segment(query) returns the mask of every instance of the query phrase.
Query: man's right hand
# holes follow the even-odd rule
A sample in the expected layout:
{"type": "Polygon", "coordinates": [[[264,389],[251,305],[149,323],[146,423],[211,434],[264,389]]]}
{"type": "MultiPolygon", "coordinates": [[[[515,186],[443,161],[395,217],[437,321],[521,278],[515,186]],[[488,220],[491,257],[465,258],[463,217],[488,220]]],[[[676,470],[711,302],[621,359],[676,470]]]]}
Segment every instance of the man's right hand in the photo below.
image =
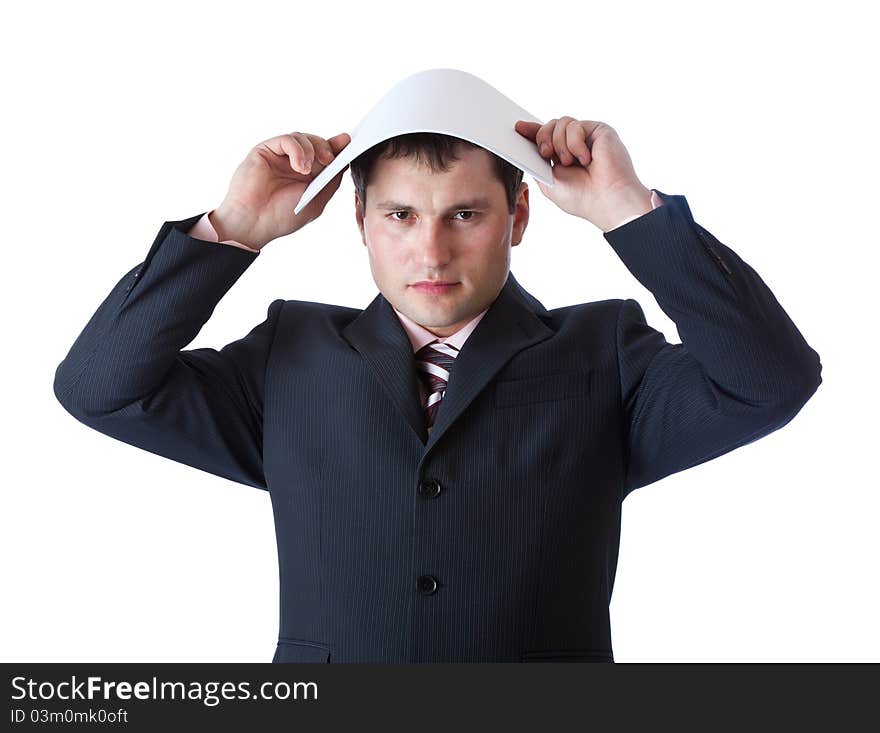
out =
{"type": "Polygon", "coordinates": [[[338,188],[347,165],[320,191],[297,216],[293,212],[308,185],[352,140],[346,132],[327,139],[308,133],[294,132],[266,140],[253,148],[235,171],[225,198],[219,207],[210,213],[210,219],[221,240],[234,240],[255,249],[260,249],[274,239],[293,233],[321,215],[326,205],[338,188]]]}

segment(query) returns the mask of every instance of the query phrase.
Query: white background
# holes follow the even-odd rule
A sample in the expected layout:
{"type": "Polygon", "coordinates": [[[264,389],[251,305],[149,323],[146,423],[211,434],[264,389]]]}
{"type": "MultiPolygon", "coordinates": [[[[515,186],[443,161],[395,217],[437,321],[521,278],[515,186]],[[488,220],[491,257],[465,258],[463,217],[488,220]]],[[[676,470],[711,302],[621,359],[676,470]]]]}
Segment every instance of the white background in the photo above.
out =
{"type": "MultiPolygon", "coordinates": [[[[686,196],[696,220],[756,269],[823,361],[823,385],[789,425],[753,444],[635,491],[624,503],[619,567],[611,608],[615,661],[880,661],[876,393],[878,119],[874,111],[878,64],[865,3],[581,3],[246,3],[232,8],[216,3],[30,3],[5,11],[1,44],[6,104],[2,123],[4,452],[0,653],[4,661],[270,661],[278,625],[278,567],[269,495],[112,440],[73,420],[53,396],[54,371],[93,312],[122,275],[142,261],[162,223],[198,214],[219,205],[234,169],[253,144],[296,129],[328,137],[350,129],[396,81],[428,67],[455,67],[476,74],[542,120],[565,115],[607,122],[618,131],[645,186],[686,196]]],[[[321,218],[298,233],[272,243],[225,297],[189,348],[225,345],[261,322],[274,298],[311,300],[365,308],[377,292],[355,221],[349,174],[321,218]]],[[[635,298],[668,341],[680,342],[675,326],[620,261],[597,228],[554,207],[528,175],[532,212],[524,242],[512,252],[513,274],[548,308],[608,298],[635,298]]]]}

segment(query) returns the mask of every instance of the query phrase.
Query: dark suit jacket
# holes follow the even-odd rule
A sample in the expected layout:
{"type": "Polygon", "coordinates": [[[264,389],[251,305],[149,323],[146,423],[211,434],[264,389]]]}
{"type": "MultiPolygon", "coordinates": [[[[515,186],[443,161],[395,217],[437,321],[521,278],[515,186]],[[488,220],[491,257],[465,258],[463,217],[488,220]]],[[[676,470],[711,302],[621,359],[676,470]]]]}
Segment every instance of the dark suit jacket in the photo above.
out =
{"type": "Polygon", "coordinates": [[[164,223],[144,260],[122,277],[93,315],[56,371],[53,391],[64,408],[82,423],[115,439],[236,482],[269,491],[274,514],[280,569],[280,632],[273,662],[613,661],[609,609],[617,563],[622,501],[631,491],[755,441],[787,424],[821,384],[821,361],[754,270],[694,220],[684,197],[662,194],[667,204],[604,235],[631,273],[650,290],[677,327],[683,344],[672,344],[647,324],[638,301],[613,299],[547,310],[510,277],[456,359],[430,440],[422,419],[412,345],[388,301],[380,294],[364,309],[278,298],[269,305],[266,320],[223,349],[187,349],[222,297],[259,255],[242,249],[194,239],[185,233],[201,216],[164,223]]]}

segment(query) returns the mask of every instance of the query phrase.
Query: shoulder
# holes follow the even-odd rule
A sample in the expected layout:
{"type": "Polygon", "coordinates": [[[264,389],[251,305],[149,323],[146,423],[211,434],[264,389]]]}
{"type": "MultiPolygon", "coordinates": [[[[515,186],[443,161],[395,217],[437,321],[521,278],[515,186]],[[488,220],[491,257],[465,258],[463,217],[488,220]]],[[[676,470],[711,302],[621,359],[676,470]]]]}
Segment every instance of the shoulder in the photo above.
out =
{"type": "Polygon", "coordinates": [[[277,315],[279,319],[284,321],[309,322],[331,324],[340,330],[362,313],[363,309],[312,301],[278,299],[269,304],[270,313],[277,309],[277,315]]]}
{"type": "Polygon", "coordinates": [[[555,308],[548,311],[550,318],[554,324],[561,325],[571,323],[578,323],[586,321],[609,321],[616,322],[624,305],[628,302],[636,302],[629,299],[615,298],[568,305],[563,307],[555,308]]]}

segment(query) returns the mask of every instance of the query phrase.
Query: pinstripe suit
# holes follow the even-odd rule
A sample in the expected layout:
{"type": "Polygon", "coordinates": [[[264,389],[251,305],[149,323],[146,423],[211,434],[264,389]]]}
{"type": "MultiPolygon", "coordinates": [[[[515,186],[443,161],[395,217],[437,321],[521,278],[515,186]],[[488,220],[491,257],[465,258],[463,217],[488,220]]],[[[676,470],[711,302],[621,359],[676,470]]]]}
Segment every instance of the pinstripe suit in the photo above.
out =
{"type": "Polygon", "coordinates": [[[219,301],[259,254],[192,238],[186,232],[199,217],[164,223],[143,262],[124,275],[101,304],[55,372],[54,392],[65,409],[84,424],[113,438],[245,485],[269,490],[275,520],[281,582],[280,627],[274,662],[613,661],[609,609],[617,562],[622,502],[629,492],[761,438],[789,422],[821,384],[820,359],[752,268],[694,221],[684,196],[664,196],[667,204],[603,235],[618,255],[677,325],[683,344],[671,344],[647,323],[637,301],[614,299],[546,310],[512,275],[457,356],[432,434],[425,432],[411,344],[390,303],[380,294],[364,309],[278,298],[269,305],[266,319],[242,338],[220,349],[181,350],[195,337],[219,301]]]}

